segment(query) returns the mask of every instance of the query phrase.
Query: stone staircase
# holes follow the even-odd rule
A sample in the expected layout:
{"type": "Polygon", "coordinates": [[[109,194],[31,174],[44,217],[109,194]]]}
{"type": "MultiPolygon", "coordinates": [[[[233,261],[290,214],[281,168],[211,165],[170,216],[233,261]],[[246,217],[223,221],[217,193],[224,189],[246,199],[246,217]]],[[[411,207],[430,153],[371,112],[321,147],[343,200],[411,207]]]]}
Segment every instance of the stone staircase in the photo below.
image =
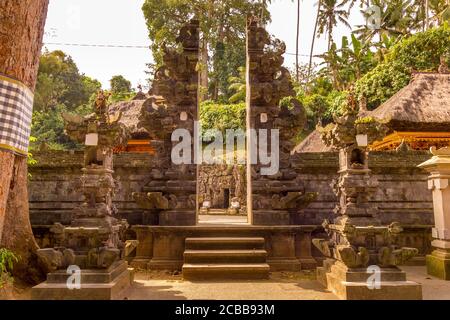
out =
{"type": "Polygon", "coordinates": [[[269,276],[269,266],[266,261],[267,255],[264,238],[256,237],[203,237],[201,238],[186,238],[185,242],[184,263],[182,270],[184,279],[191,280],[232,279],[267,279],[269,276]]]}

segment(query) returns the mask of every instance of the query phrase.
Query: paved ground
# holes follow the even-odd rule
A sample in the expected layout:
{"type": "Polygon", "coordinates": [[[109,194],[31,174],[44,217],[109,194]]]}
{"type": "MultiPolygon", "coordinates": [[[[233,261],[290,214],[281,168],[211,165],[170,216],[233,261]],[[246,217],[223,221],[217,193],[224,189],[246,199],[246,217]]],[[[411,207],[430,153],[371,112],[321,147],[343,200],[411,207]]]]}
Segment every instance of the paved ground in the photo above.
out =
{"type": "Polygon", "coordinates": [[[220,281],[198,282],[183,281],[179,279],[169,280],[148,279],[148,274],[142,273],[136,274],[136,283],[134,288],[129,291],[126,295],[128,300],[162,300],[166,299],[175,300],[190,300],[209,299],[214,300],[218,299],[227,300],[280,300],[284,299],[291,300],[335,300],[336,296],[325,290],[315,280],[310,280],[311,276],[295,273],[280,273],[272,274],[272,280],[246,281],[220,281]]]}
{"type": "Polygon", "coordinates": [[[422,284],[422,288],[423,296],[424,300],[450,300],[450,281],[446,281],[440,280],[434,277],[427,275],[426,271],[426,267],[422,266],[405,266],[401,268],[407,273],[408,280],[414,281],[418,283],[422,284]]]}
{"type": "MultiPolygon", "coordinates": [[[[215,299],[228,300],[260,300],[264,299],[273,300],[337,300],[336,296],[322,287],[314,278],[314,274],[302,273],[272,273],[270,280],[250,281],[221,281],[197,282],[183,281],[180,275],[173,276],[165,273],[153,273],[143,272],[136,274],[136,284],[127,294],[127,298],[131,300],[162,300],[166,299],[175,300],[215,299]]],[[[450,300],[450,281],[443,281],[427,275],[425,266],[409,266],[401,268],[408,274],[408,279],[422,284],[424,300],[450,300]]]]}
{"type": "MultiPolygon", "coordinates": [[[[246,300],[279,300],[283,299],[292,300],[336,300],[336,296],[326,290],[314,280],[314,273],[271,273],[271,280],[249,281],[221,281],[197,282],[183,281],[180,274],[173,275],[162,271],[160,272],[137,272],[136,277],[136,283],[126,294],[127,299],[132,300],[193,300],[197,299],[246,300]]],[[[407,272],[408,279],[422,284],[424,300],[450,300],[450,281],[444,281],[427,275],[425,266],[410,266],[401,268],[407,272]]],[[[0,299],[9,299],[26,300],[30,299],[30,288],[15,289],[14,293],[4,296],[0,290],[0,299]]]]}

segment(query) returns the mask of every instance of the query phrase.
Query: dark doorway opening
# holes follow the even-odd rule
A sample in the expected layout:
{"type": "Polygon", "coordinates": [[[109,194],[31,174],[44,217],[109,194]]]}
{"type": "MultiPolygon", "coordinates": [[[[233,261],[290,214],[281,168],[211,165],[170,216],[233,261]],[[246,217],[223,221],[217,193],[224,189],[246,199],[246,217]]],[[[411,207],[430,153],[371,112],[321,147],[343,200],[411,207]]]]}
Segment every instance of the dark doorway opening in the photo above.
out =
{"type": "Polygon", "coordinates": [[[230,204],[230,189],[224,189],[224,196],[223,209],[228,209],[230,204]]]}

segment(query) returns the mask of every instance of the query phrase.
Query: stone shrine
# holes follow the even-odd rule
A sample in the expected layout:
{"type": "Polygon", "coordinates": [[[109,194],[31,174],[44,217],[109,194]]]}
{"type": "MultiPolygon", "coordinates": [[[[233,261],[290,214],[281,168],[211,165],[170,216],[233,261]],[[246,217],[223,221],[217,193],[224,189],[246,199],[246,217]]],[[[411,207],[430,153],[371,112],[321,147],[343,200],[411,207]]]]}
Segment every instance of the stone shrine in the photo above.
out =
{"type": "Polygon", "coordinates": [[[113,177],[113,147],[126,144],[128,134],[125,128],[119,123],[120,113],[111,116],[108,111],[107,96],[102,90],[98,95],[95,104],[95,113],[85,117],[67,114],[63,114],[66,132],[74,141],[85,144],[84,157],[84,163],[80,184],[83,195],[84,201],[80,206],[74,209],[71,223],[68,227],[56,222],[50,230],[54,235],[56,247],[37,250],[38,254],[48,271],[47,281],[32,288],[32,299],[116,299],[131,283],[132,275],[124,258],[125,250],[124,235],[128,225],[127,220],[119,220],[115,217],[117,210],[113,203],[114,191],[116,187],[116,182],[113,177]],[[75,288],[69,286],[74,284],[75,288]]]}
{"type": "Polygon", "coordinates": [[[330,239],[313,239],[313,243],[327,258],[317,272],[318,280],[341,299],[352,300],[411,299],[422,299],[422,292],[419,284],[406,280],[406,274],[397,267],[415,256],[419,251],[415,248],[397,247],[396,240],[397,235],[403,231],[400,225],[394,222],[387,226],[382,224],[378,217],[378,209],[375,203],[371,202],[372,196],[378,186],[378,181],[370,172],[368,160],[368,145],[383,136],[387,130],[385,126],[371,118],[359,116],[350,100],[350,109],[341,117],[335,119],[335,123],[323,130],[323,137],[325,144],[339,150],[339,176],[332,184],[340,203],[335,207],[335,216],[331,223],[327,220],[322,224],[330,239]]]}

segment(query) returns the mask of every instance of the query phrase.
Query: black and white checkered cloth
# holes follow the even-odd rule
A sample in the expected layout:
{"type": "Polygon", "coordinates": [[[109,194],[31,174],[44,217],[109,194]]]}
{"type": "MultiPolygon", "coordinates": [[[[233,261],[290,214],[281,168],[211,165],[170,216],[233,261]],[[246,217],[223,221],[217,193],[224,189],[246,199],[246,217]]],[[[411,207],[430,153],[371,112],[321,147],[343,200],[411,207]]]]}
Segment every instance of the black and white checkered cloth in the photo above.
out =
{"type": "Polygon", "coordinates": [[[16,80],[0,74],[0,149],[11,151],[19,155],[27,156],[28,152],[33,103],[34,96],[32,92],[27,86],[16,80]]]}

